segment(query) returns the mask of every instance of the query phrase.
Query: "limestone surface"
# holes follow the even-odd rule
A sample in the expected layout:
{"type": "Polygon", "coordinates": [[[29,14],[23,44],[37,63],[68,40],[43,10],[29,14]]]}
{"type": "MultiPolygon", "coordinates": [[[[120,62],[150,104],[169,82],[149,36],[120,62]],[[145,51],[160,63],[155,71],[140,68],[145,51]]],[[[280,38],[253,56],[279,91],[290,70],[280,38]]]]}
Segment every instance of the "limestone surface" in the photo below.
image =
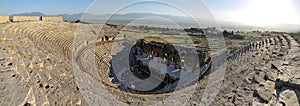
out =
{"type": "MultiPolygon", "coordinates": [[[[117,30],[122,28],[117,26],[113,31],[109,29],[114,27],[101,24],[88,24],[56,22],[47,22],[40,21],[36,22],[27,22],[0,24],[0,106],[29,105],[45,106],[52,105],[122,105],[167,105],[211,105],[215,106],[226,105],[255,105],[259,106],[263,105],[272,106],[280,105],[287,106],[299,106],[300,100],[300,70],[299,44],[292,36],[285,34],[273,34],[270,38],[248,44],[228,55],[226,64],[218,65],[223,68],[216,67],[214,70],[204,74],[196,83],[186,86],[173,92],[154,94],[143,94],[125,91],[118,89],[119,85],[110,75],[111,64],[109,64],[114,54],[111,51],[115,48],[125,48],[130,45],[125,41],[120,38],[115,38],[108,40],[102,40],[104,35],[113,34],[118,34],[117,30]],[[110,31],[100,33],[101,27],[110,31]],[[224,77],[220,76],[224,73],[224,77]]],[[[215,57],[212,57],[215,61],[215,57]]]]}

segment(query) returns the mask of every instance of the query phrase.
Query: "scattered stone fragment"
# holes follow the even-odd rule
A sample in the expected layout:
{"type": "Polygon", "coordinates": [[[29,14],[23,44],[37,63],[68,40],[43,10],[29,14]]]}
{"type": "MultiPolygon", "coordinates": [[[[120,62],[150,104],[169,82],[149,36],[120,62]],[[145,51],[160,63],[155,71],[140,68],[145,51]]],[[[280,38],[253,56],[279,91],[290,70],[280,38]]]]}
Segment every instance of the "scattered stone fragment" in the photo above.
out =
{"type": "Polygon", "coordinates": [[[42,82],[40,85],[39,83],[39,87],[42,88],[43,86],[42,82]]]}
{"type": "Polygon", "coordinates": [[[283,61],[283,66],[287,66],[290,65],[290,62],[286,61],[284,63],[283,61]]]}
{"type": "Polygon", "coordinates": [[[300,99],[298,99],[299,93],[300,93],[299,90],[294,89],[286,87],[284,87],[283,89],[282,87],[282,92],[280,94],[280,100],[279,104],[284,104],[286,106],[299,106],[300,102],[300,99]],[[297,95],[298,92],[298,97],[297,95]]]}
{"type": "Polygon", "coordinates": [[[276,85],[272,85],[272,82],[268,81],[262,85],[265,85],[254,90],[253,96],[255,97],[259,97],[257,98],[261,101],[260,102],[268,104],[271,99],[273,95],[274,90],[274,86],[276,85]]]}
{"type": "Polygon", "coordinates": [[[51,86],[48,85],[46,85],[45,88],[47,89],[51,86]]]}
{"type": "Polygon", "coordinates": [[[31,104],[26,102],[23,106],[31,106],[31,104]]]}
{"type": "Polygon", "coordinates": [[[279,70],[278,67],[277,67],[273,64],[271,64],[271,69],[279,70]]]}
{"type": "Polygon", "coordinates": [[[14,64],[10,62],[11,63],[6,64],[9,66],[12,66],[14,64]]]}
{"type": "Polygon", "coordinates": [[[277,78],[277,73],[272,71],[269,71],[265,73],[264,79],[266,80],[275,81],[277,78]]]}

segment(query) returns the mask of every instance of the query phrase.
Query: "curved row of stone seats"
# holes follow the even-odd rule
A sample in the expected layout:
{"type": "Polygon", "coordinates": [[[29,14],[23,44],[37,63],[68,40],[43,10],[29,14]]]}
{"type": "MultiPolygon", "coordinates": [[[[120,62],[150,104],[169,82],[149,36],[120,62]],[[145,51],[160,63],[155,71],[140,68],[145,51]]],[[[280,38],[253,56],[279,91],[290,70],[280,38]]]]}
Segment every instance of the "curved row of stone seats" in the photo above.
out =
{"type": "MultiPolygon", "coordinates": [[[[76,29],[73,25],[69,24],[58,23],[44,22],[25,22],[23,23],[12,23],[8,25],[5,29],[7,30],[2,33],[8,33],[8,35],[14,35],[14,37],[24,37],[29,39],[34,42],[34,45],[42,45],[41,47],[49,46],[49,47],[58,52],[62,53],[65,57],[70,58],[72,54],[71,47],[83,44],[86,40],[95,40],[95,35],[91,36],[90,35],[86,35],[85,32],[77,31],[78,33],[77,34],[83,35],[78,37],[80,38],[78,41],[74,42],[74,33],[76,29]],[[70,31],[69,27],[73,27],[72,31],[70,31]],[[82,38],[84,40],[79,40],[82,38]]],[[[111,44],[103,44],[101,45],[97,45],[101,48],[97,49],[96,48],[95,54],[89,54],[85,54],[87,58],[88,57],[92,57],[96,55],[99,55],[96,59],[96,64],[105,70],[110,68],[110,64],[111,56],[110,57],[111,44]]]]}
{"type": "MultiPolygon", "coordinates": [[[[70,73],[62,69],[64,68],[57,66],[60,68],[54,68],[56,75],[55,74],[51,74],[52,80],[48,79],[50,75],[50,73],[44,72],[38,71],[39,69],[35,62],[40,63],[38,62],[42,62],[38,60],[43,59],[45,59],[40,57],[44,57],[48,54],[44,54],[47,52],[41,53],[41,51],[39,50],[31,47],[29,46],[34,46],[32,42],[31,43],[29,39],[28,36],[24,34],[25,32],[30,30],[26,30],[24,29],[26,28],[15,25],[13,28],[9,33],[13,33],[15,34],[11,34],[7,37],[16,38],[20,38],[24,37],[26,39],[17,39],[15,42],[16,50],[23,50],[26,52],[25,55],[27,57],[33,57],[34,59],[33,68],[34,66],[33,71],[31,70],[24,70],[19,68],[23,68],[18,66],[20,74],[23,79],[28,78],[30,78],[31,82],[41,81],[41,83],[46,84],[58,86],[65,86],[64,82],[69,82],[69,79],[64,78],[57,76],[62,74],[60,73],[64,73],[68,74],[70,73]],[[29,41],[28,43],[21,43],[24,41],[29,41]],[[47,83],[43,82],[46,81],[47,83]]],[[[47,96],[49,93],[54,92],[52,89],[47,90],[43,90],[37,85],[40,83],[34,84],[36,83],[31,83],[26,85],[27,89],[29,84],[33,89],[35,89],[34,95],[38,95],[36,96],[39,101],[46,102],[47,100],[43,100],[41,96],[45,95],[46,99],[48,97],[50,101],[52,101],[54,97],[52,96],[47,96]]],[[[61,92],[62,93],[56,93],[62,98],[66,97],[66,96],[62,94],[67,92],[69,91],[66,91],[71,89],[66,89],[60,88],[57,90],[58,89],[54,89],[61,92]]],[[[27,60],[29,59],[24,59],[25,66],[29,64],[26,64],[32,62],[27,60]]],[[[54,63],[46,63],[44,64],[46,67],[46,64],[54,65],[54,63]]],[[[19,66],[21,63],[16,62],[15,64],[19,66]]],[[[36,33],[34,34],[40,34],[40,32],[36,33]]],[[[52,58],[50,59],[54,59],[56,58],[52,58]]],[[[69,66],[65,66],[63,67],[67,67],[69,66]]],[[[73,94],[70,96],[74,96],[73,94]]],[[[53,53],[48,53],[51,54],[53,53]]],[[[41,105],[43,104],[38,104],[41,105]]]]}
{"type": "Polygon", "coordinates": [[[283,36],[278,36],[278,37],[281,41],[282,42],[282,46],[288,46],[289,45],[287,39],[283,36]]]}
{"type": "Polygon", "coordinates": [[[290,41],[289,49],[290,47],[289,53],[299,53],[300,49],[298,43],[295,39],[295,38],[288,35],[285,35],[284,33],[285,38],[289,39],[290,41]]]}
{"type": "Polygon", "coordinates": [[[92,68],[97,68],[93,66],[95,66],[95,57],[94,53],[92,49],[87,49],[86,52],[85,50],[83,55],[81,55],[82,60],[81,63],[82,65],[83,63],[83,66],[87,69],[85,70],[90,70],[92,68]]]}
{"type": "Polygon", "coordinates": [[[282,44],[281,40],[277,37],[273,38],[275,39],[275,47],[278,51],[279,49],[280,48],[282,44]]]}
{"type": "MultiPolygon", "coordinates": [[[[56,34],[53,30],[52,32],[51,29],[52,25],[49,25],[41,23],[21,23],[23,24],[17,23],[13,23],[9,25],[7,25],[7,28],[3,28],[8,30],[9,31],[5,31],[11,35],[15,35],[14,39],[16,39],[20,36],[25,36],[29,38],[35,42],[41,44],[48,43],[51,45],[48,45],[57,48],[58,51],[63,52],[69,57],[70,52],[69,51],[70,47],[72,44],[72,38],[70,34],[68,35],[65,33],[59,33],[62,35],[56,34]],[[51,30],[50,31],[46,31],[49,30],[51,30]],[[65,36],[60,36],[63,35],[65,36]],[[67,50],[67,54],[66,52],[67,50]]],[[[63,30],[57,29],[55,30],[59,32],[64,32],[63,30]]]]}
{"type": "MultiPolygon", "coordinates": [[[[30,37],[28,35],[32,35],[32,33],[34,33],[35,36],[37,33],[40,33],[38,31],[34,31],[32,30],[32,28],[27,28],[28,27],[22,26],[22,27],[20,27],[22,30],[16,32],[19,32],[17,37],[19,36],[25,36],[26,35],[26,37],[30,37]],[[32,32],[33,31],[33,32],[32,32]]],[[[36,40],[38,40],[37,38],[36,40]]]]}
{"type": "MultiPolygon", "coordinates": [[[[30,28],[29,32],[27,36],[29,36],[31,39],[32,40],[36,41],[37,43],[41,43],[42,40],[40,36],[44,33],[41,31],[39,30],[41,29],[30,28]]],[[[45,43],[47,43],[46,41],[45,43]]]]}
{"type": "Polygon", "coordinates": [[[47,25],[47,27],[44,23],[45,26],[38,25],[41,27],[37,28],[31,28],[31,32],[27,35],[32,37],[29,38],[31,38],[39,43],[48,43],[52,46],[56,48],[58,51],[62,53],[68,57],[70,57],[70,47],[72,43],[72,35],[68,35],[65,33],[62,34],[58,32],[62,32],[64,31],[59,28],[54,31],[51,29],[52,25],[47,25]],[[65,36],[62,36],[63,35],[65,36]]]}
{"type": "Polygon", "coordinates": [[[291,48],[291,44],[292,40],[288,38],[289,37],[284,34],[283,37],[287,42],[288,48],[290,49],[291,48]]]}
{"type": "MultiPolygon", "coordinates": [[[[109,61],[107,63],[107,60],[111,57],[104,54],[107,54],[111,51],[107,51],[103,49],[104,47],[104,45],[99,45],[95,47],[95,49],[88,48],[84,48],[82,52],[80,52],[84,54],[80,55],[82,59],[81,59],[80,63],[79,63],[81,67],[83,67],[85,71],[89,71],[90,68],[93,68],[93,66],[91,65],[96,65],[97,70],[98,69],[102,69],[97,71],[101,74],[98,75],[105,75],[101,77],[107,77],[107,74],[108,76],[110,70],[110,66],[109,61]],[[94,61],[95,63],[95,64],[94,63],[90,61],[94,61]]],[[[110,78],[105,78],[101,80],[105,82],[111,81],[110,78]]]]}
{"type": "Polygon", "coordinates": [[[19,27],[17,26],[11,25],[7,25],[11,27],[7,29],[6,32],[8,35],[13,36],[13,31],[15,27],[19,27]]]}
{"type": "Polygon", "coordinates": [[[284,44],[283,39],[279,36],[277,36],[277,38],[279,41],[281,45],[279,46],[284,46],[284,44]]]}
{"type": "MultiPolygon", "coordinates": [[[[14,25],[10,27],[10,31],[7,32],[11,35],[15,35],[14,37],[19,37],[23,35],[24,35],[25,32],[28,32],[28,30],[27,30],[23,32],[24,29],[17,24],[14,24],[14,25]],[[12,30],[13,30],[13,31],[12,32],[12,30]],[[12,34],[12,33],[13,33],[14,34],[12,34]],[[21,34],[22,33],[24,34],[21,34]]],[[[26,28],[29,29],[31,28],[26,28]]],[[[30,34],[29,32],[28,35],[30,34]]]]}
{"type": "Polygon", "coordinates": [[[93,33],[92,32],[89,28],[89,26],[84,24],[78,24],[76,30],[74,37],[74,41],[72,46],[77,50],[77,47],[79,47],[83,45],[84,46],[86,46],[92,42],[95,42],[98,36],[99,35],[96,35],[93,33]]]}
{"type": "Polygon", "coordinates": [[[101,69],[109,69],[110,67],[111,56],[110,55],[110,51],[106,50],[106,48],[110,49],[109,48],[111,47],[105,47],[106,46],[112,46],[108,44],[109,45],[100,45],[96,47],[95,52],[96,58],[96,62],[100,62],[96,64],[101,67],[98,68],[101,69]]]}

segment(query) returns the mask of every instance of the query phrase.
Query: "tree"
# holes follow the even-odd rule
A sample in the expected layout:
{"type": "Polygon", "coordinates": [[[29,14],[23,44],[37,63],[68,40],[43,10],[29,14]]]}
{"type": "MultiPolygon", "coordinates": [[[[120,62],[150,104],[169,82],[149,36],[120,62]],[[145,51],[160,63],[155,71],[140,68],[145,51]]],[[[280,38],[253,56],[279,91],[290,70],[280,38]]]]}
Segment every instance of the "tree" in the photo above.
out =
{"type": "Polygon", "coordinates": [[[80,20],[76,20],[73,22],[77,23],[80,23],[80,20]]]}
{"type": "Polygon", "coordinates": [[[227,30],[225,30],[221,33],[223,33],[223,36],[227,36],[228,34],[227,30]]]}

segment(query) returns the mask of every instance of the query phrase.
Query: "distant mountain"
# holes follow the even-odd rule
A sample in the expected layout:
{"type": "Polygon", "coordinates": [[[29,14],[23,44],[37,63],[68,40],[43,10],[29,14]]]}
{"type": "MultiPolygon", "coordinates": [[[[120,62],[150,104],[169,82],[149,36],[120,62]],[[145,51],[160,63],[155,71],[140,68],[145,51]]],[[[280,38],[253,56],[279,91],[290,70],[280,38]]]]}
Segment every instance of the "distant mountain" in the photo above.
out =
{"type": "Polygon", "coordinates": [[[292,32],[296,32],[300,31],[300,25],[298,24],[299,25],[295,24],[280,24],[272,26],[271,27],[272,30],[281,31],[292,32]]]}
{"type": "MultiPolygon", "coordinates": [[[[248,27],[243,24],[224,21],[218,21],[218,25],[216,20],[210,19],[202,19],[198,18],[194,19],[188,17],[171,15],[167,15],[148,13],[138,13],[118,14],[106,14],[98,15],[87,13],[78,13],[74,14],[59,14],[54,16],[61,16],[65,19],[63,20],[72,21],[79,20],[90,23],[105,23],[107,22],[113,24],[126,25],[130,22],[134,21],[136,19],[141,19],[143,20],[143,24],[148,24],[160,26],[161,25],[165,25],[161,27],[170,26],[174,26],[173,22],[184,28],[195,27],[199,27],[198,23],[195,23],[195,20],[199,22],[200,23],[200,27],[209,27],[216,26],[220,25],[222,28],[231,29],[233,30],[241,28],[248,27]],[[166,23],[168,22],[164,19],[166,19],[172,22],[170,22],[166,23]]],[[[42,16],[47,15],[40,12],[33,12],[29,13],[13,14],[18,16],[22,15],[29,16],[42,16]]]]}
{"type": "MultiPolygon", "coordinates": [[[[65,19],[63,20],[72,21],[79,20],[90,23],[104,23],[108,21],[113,24],[116,24],[125,25],[132,21],[136,19],[141,19],[146,17],[147,18],[142,20],[146,23],[143,24],[165,24],[166,22],[167,21],[163,19],[167,19],[176,23],[183,27],[195,27],[199,26],[193,21],[197,20],[201,25],[201,27],[216,26],[217,26],[216,21],[211,19],[195,19],[195,20],[191,18],[182,16],[168,15],[157,14],[149,13],[138,13],[118,14],[106,14],[98,15],[87,13],[79,13],[75,14],[59,14],[54,16],[61,16],[65,19]]],[[[32,13],[27,13],[13,14],[10,16],[42,16],[47,15],[40,12],[30,12],[32,13]]],[[[228,25],[232,22],[222,22],[221,26],[222,25],[228,25]]]]}
{"type": "MultiPolygon", "coordinates": [[[[117,24],[126,25],[127,23],[137,19],[141,19],[147,23],[149,24],[153,24],[155,23],[159,24],[163,24],[167,21],[165,19],[175,22],[184,26],[190,27],[191,26],[197,26],[193,19],[188,17],[171,15],[165,15],[149,13],[137,13],[119,14],[109,14],[97,15],[86,13],[79,13],[77,14],[60,14],[57,16],[61,16],[65,18],[63,19],[70,21],[79,20],[91,23],[103,23],[107,21],[113,23],[113,24],[117,24]]],[[[211,23],[216,23],[212,20],[204,19],[200,19],[203,25],[206,26],[211,26],[211,23]]]]}
{"type": "Polygon", "coordinates": [[[30,12],[28,13],[24,13],[14,14],[9,15],[11,16],[42,16],[46,15],[40,12],[30,12]]]}
{"type": "Polygon", "coordinates": [[[108,20],[106,19],[115,20],[131,20],[141,18],[153,16],[162,17],[174,18],[181,19],[185,19],[186,17],[170,15],[164,15],[149,13],[136,13],[120,14],[110,14],[96,15],[88,13],[79,13],[75,14],[60,14],[57,16],[62,16],[67,20],[81,19],[83,18],[85,20],[94,20],[96,19],[101,20],[99,19],[104,20],[108,20]]]}
{"type": "Polygon", "coordinates": [[[60,14],[56,16],[61,16],[66,20],[78,20],[82,18],[83,16],[87,19],[91,19],[99,16],[97,16],[97,15],[85,13],[79,13],[75,14],[60,14]]]}
{"type": "MultiPolygon", "coordinates": [[[[211,19],[203,19],[199,18],[193,19],[188,17],[171,15],[167,15],[148,13],[138,13],[116,14],[106,14],[98,15],[87,13],[79,13],[75,14],[59,14],[54,16],[62,16],[65,20],[70,21],[80,20],[89,23],[108,23],[122,25],[126,25],[133,22],[134,21],[138,21],[135,19],[142,19],[143,25],[147,24],[148,25],[152,25],[165,27],[166,26],[170,27],[174,26],[174,23],[179,26],[184,28],[195,27],[215,27],[219,26],[223,29],[232,30],[243,30],[247,31],[256,30],[266,30],[287,31],[299,31],[300,26],[298,25],[286,24],[277,25],[266,27],[249,26],[242,23],[228,21],[224,21],[211,19]],[[198,22],[198,23],[195,23],[195,19],[198,22]],[[199,22],[200,26],[198,25],[199,22]]],[[[32,13],[27,13],[13,14],[10,16],[22,16],[20,15],[29,16],[42,16],[47,15],[40,12],[30,12],[32,13]]]]}

